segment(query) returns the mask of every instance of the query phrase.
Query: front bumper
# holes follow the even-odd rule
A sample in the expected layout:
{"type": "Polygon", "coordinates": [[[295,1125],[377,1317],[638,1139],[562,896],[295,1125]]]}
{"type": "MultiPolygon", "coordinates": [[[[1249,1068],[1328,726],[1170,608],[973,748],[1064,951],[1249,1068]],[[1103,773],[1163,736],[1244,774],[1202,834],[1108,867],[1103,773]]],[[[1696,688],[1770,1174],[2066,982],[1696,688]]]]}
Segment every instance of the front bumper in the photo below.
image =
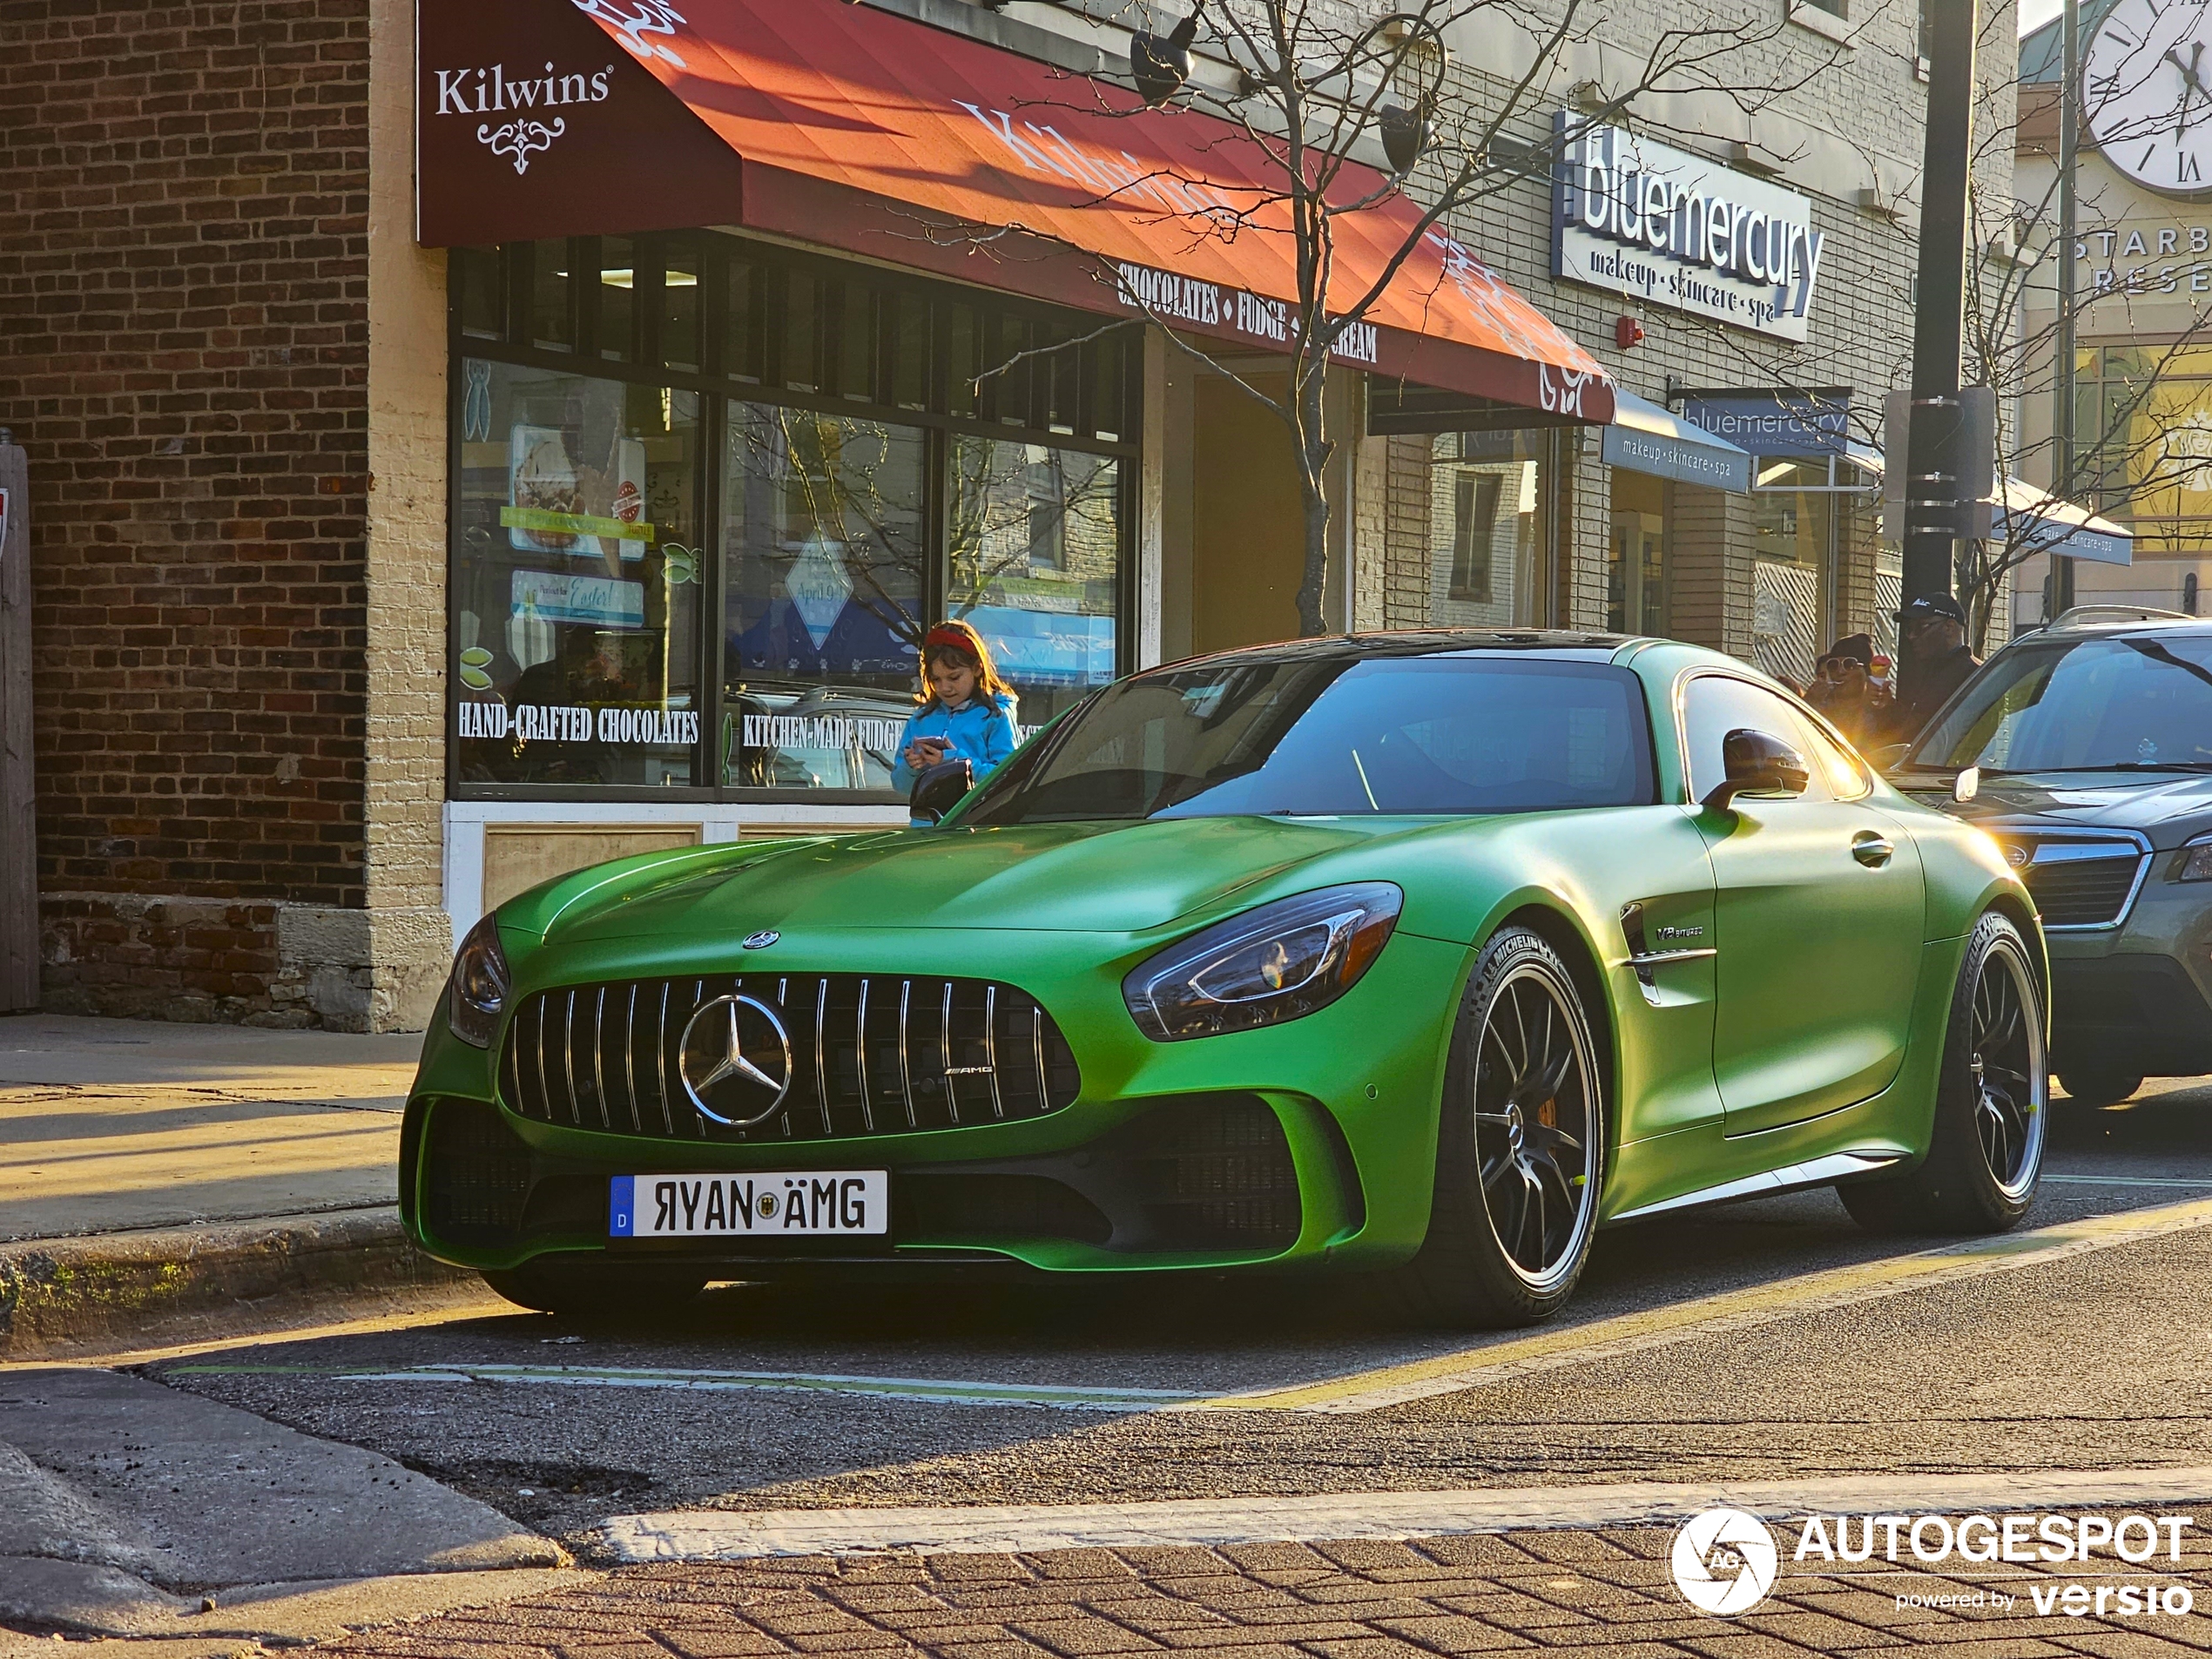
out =
{"type": "MultiPolygon", "coordinates": [[[[1003,1265],[1057,1272],[1387,1263],[1411,1254],[1426,1233],[1433,1181],[1440,1069],[1469,954],[1465,948],[1400,933],[1352,993],[1315,1015],[1278,1027],[1186,1042],[1156,1044],[1138,1032],[1121,1001],[1120,980],[1133,956],[1095,938],[998,934],[989,938],[990,974],[1038,998],[1067,1036],[1083,1077],[1075,1103],[1026,1121],[747,1144],[733,1138],[683,1141],[540,1122],[510,1110],[496,1081],[500,1048],[478,1051],[434,1024],[402,1130],[401,1211],[412,1235],[435,1257],[475,1269],[506,1269],[553,1251],[689,1260],[726,1277],[882,1265],[1003,1265]],[[609,1244],[607,1183],[611,1175],[750,1173],[779,1170],[887,1169],[891,1174],[892,1230],[887,1237],[847,1240],[735,1238],[609,1244]]],[[[572,956],[513,949],[518,1007],[534,989],[651,973],[731,972],[727,961],[572,956]]],[[[947,934],[790,941],[777,954],[815,972],[880,971],[882,964],[942,960],[947,934]]]]}

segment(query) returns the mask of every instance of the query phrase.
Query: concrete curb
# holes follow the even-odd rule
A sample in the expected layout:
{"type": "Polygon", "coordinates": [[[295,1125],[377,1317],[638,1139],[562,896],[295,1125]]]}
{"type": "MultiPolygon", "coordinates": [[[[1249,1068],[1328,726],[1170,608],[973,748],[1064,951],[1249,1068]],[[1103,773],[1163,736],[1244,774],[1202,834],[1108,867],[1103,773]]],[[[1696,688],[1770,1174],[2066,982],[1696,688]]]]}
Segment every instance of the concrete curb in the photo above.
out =
{"type": "Polygon", "coordinates": [[[0,1362],[62,1358],[89,1349],[145,1348],[190,1339],[248,1306],[275,1325],[293,1324],[309,1304],[335,1296],[368,1292],[396,1297],[448,1289],[474,1276],[434,1261],[415,1248],[401,1231],[395,1205],[372,1209],[0,1244],[0,1362]]]}

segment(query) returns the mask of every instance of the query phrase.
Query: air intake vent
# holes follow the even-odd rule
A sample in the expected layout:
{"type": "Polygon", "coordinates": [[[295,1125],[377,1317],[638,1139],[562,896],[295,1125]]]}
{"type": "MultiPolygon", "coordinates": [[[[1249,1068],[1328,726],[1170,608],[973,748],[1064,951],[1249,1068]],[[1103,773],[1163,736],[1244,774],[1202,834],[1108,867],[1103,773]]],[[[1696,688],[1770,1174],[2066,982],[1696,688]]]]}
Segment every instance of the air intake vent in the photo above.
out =
{"type": "Polygon", "coordinates": [[[613,982],[543,992],[525,1001],[506,1029],[500,1070],[502,1098],[520,1115],[556,1125],[667,1139],[750,1144],[848,1138],[1036,1118],[1070,1105],[1081,1090],[1080,1071],[1059,1028],[1035,999],[1012,987],[985,981],[850,975],[714,976],[613,982]],[[750,997],[773,1010],[789,1040],[792,1082],[778,1111],[744,1130],[714,1124],[694,1107],[678,1070],[682,1035],[693,1014],[717,997],[750,997]]]}

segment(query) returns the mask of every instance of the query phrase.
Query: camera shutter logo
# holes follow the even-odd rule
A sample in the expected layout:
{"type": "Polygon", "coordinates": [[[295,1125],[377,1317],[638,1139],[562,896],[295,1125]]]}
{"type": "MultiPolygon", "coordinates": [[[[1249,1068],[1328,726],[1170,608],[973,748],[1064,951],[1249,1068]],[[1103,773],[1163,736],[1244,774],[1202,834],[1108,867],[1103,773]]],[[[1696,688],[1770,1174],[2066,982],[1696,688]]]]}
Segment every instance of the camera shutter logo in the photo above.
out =
{"type": "Polygon", "coordinates": [[[1683,1525],[1673,1540],[1670,1563],[1675,1583],[1688,1602],[1701,1611],[1721,1616],[1734,1616],[1752,1609],[1764,1599],[1777,1575],[1779,1554],[1771,1533],[1762,1521],[1744,1512],[1727,1507],[1703,1512],[1683,1525]]]}
{"type": "Polygon", "coordinates": [[[777,1013],[765,1003],[739,993],[715,997],[698,1008],[683,1029],[678,1044],[678,1069],[686,1094],[696,1109],[711,1122],[729,1128],[747,1128],[763,1122],[778,1109],[789,1092],[793,1075],[792,1051],[788,1034],[777,1013]]]}

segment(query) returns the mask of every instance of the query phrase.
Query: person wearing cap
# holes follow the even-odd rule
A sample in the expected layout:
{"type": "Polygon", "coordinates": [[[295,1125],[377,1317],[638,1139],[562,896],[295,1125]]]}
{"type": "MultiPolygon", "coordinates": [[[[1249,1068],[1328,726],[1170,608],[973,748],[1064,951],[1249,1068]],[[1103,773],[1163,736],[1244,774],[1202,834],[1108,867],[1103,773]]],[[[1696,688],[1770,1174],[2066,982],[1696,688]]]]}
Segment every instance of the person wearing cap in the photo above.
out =
{"type": "Polygon", "coordinates": [[[1019,742],[1015,719],[1015,694],[998,675],[987,647],[974,628],[963,622],[948,621],[927,631],[920,651],[922,689],[899,739],[892,785],[903,794],[910,793],[918,775],[932,765],[959,757],[970,760],[977,782],[1011,755],[1019,742]]]}
{"type": "Polygon", "coordinates": [[[1863,747],[1876,739],[1885,728],[1891,712],[1889,698],[1871,678],[1874,651],[1871,637],[1862,632],[1839,639],[1819,659],[1815,678],[1806,691],[1806,698],[1854,744],[1863,747]]]}
{"type": "Polygon", "coordinates": [[[1917,739],[1944,704],[1982,665],[1966,644],[1966,616],[1960,604],[1948,593],[1918,597],[1897,613],[1905,670],[1905,694],[1896,702],[1887,733],[1892,741],[1909,743],[1917,739]]]}

